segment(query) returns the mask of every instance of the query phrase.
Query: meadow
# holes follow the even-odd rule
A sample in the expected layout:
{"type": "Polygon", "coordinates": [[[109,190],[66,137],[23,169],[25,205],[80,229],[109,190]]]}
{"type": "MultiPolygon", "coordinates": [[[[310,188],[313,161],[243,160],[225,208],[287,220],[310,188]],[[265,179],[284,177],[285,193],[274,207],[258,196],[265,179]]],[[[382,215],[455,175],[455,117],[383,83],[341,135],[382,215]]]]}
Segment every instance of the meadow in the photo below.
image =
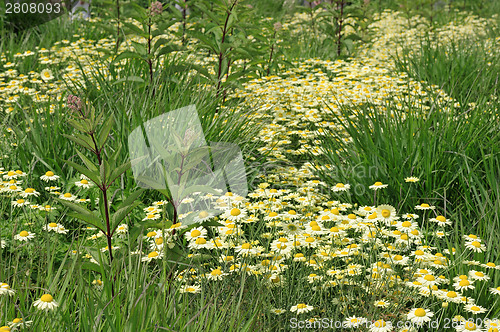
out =
{"type": "Polygon", "coordinates": [[[372,332],[457,331],[499,332],[500,328],[500,4],[493,0],[327,1],[318,5],[286,0],[193,0],[174,6],[170,2],[93,0],[91,19],[72,19],[66,14],[36,26],[16,27],[0,3],[0,331],[368,331],[372,332]]]}

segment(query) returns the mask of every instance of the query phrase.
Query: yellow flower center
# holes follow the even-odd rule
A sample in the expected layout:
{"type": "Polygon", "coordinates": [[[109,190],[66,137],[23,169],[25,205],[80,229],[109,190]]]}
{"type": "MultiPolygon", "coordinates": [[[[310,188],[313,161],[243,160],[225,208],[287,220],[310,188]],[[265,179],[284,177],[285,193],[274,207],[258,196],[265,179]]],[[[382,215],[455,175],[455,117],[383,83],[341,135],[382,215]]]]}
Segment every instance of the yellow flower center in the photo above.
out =
{"type": "Polygon", "coordinates": [[[454,291],[451,291],[447,292],[447,297],[452,298],[456,298],[458,296],[456,292],[454,291]]]}
{"type": "Polygon", "coordinates": [[[470,244],[473,246],[477,248],[480,248],[481,247],[481,243],[477,241],[474,241],[470,244]]]}
{"type": "Polygon", "coordinates": [[[157,235],[157,233],[153,231],[149,232],[148,232],[146,236],[149,237],[153,237],[157,235]]]}
{"type": "Polygon", "coordinates": [[[415,255],[420,256],[424,255],[424,252],[421,250],[416,250],[415,253],[415,255]]]}
{"type": "Polygon", "coordinates": [[[436,217],[436,221],[437,220],[441,222],[445,222],[446,220],[446,218],[444,216],[440,215],[436,217]]]}
{"type": "Polygon", "coordinates": [[[44,294],[40,299],[41,301],[49,303],[53,301],[53,297],[49,294],[44,294]]]}
{"type": "Polygon", "coordinates": [[[383,320],[379,320],[375,322],[374,325],[375,327],[379,328],[384,327],[386,326],[386,322],[383,320]]]}
{"type": "Polygon", "coordinates": [[[379,186],[383,185],[382,182],[378,182],[378,181],[374,183],[375,186],[379,186]]]}
{"type": "Polygon", "coordinates": [[[35,192],[35,189],[31,188],[27,188],[25,191],[25,193],[31,193],[35,192]]]}
{"type": "Polygon", "coordinates": [[[21,231],[19,235],[22,237],[26,237],[30,234],[26,231],[21,231]]]}
{"type": "Polygon", "coordinates": [[[430,205],[426,203],[422,203],[421,206],[422,207],[430,207],[430,205]]]}
{"type": "Polygon", "coordinates": [[[292,215],[296,215],[296,211],[292,210],[290,210],[289,209],[288,214],[292,215]]]}
{"type": "Polygon", "coordinates": [[[54,173],[52,171],[49,171],[44,174],[48,177],[50,177],[54,176],[54,173]]]}
{"type": "Polygon", "coordinates": [[[422,317],[426,316],[426,311],[422,308],[417,308],[419,309],[416,309],[414,314],[416,314],[414,315],[418,317],[422,317]]]}
{"type": "Polygon", "coordinates": [[[237,208],[233,208],[230,212],[231,215],[236,217],[237,216],[241,214],[241,211],[237,208]]]}
{"type": "Polygon", "coordinates": [[[195,229],[196,230],[192,230],[190,234],[192,238],[193,237],[197,237],[201,235],[201,232],[199,230],[195,229]]]}
{"type": "Polygon", "coordinates": [[[220,269],[216,269],[212,271],[209,273],[213,276],[220,275],[222,275],[222,271],[220,269]]]}
{"type": "Polygon", "coordinates": [[[82,184],[88,184],[89,182],[85,179],[83,179],[79,182],[82,184]]]}
{"type": "Polygon", "coordinates": [[[484,277],[484,273],[483,273],[479,271],[475,272],[475,275],[479,277],[484,277]]]}
{"type": "Polygon", "coordinates": [[[153,258],[158,256],[158,253],[155,251],[152,252],[148,254],[148,258],[153,258]]]}
{"type": "Polygon", "coordinates": [[[206,244],[206,240],[205,239],[200,237],[201,238],[197,238],[195,242],[195,243],[199,245],[206,244]]]}
{"type": "Polygon", "coordinates": [[[435,279],[436,278],[432,275],[428,275],[424,276],[424,279],[428,281],[434,281],[435,279]]]}
{"type": "Polygon", "coordinates": [[[207,211],[203,211],[199,213],[199,218],[205,218],[209,215],[207,211]]]}
{"type": "Polygon", "coordinates": [[[395,255],[394,258],[394,260],[399,261],[403,259],[404,258],[400,255],[395,255]]]}
{"type": "Polygon", "coordinates": [[[482,309],[476,306],[472,306],[471,309],[473,311],[479,311],[482,309]]]}
{"type": "Polygon", "coordinates": [[[459,285],[463,287],[465,286],[469,286],[470,284],[471,283],[467,280],[464,279],[460,281],[459,284],[459,285]]]}
{"type": "Polygon", "coordinates": [[[410,227],[411,226],[411,222],[407,221],[404,221],[402,224],[403,227],[410,227]]]}
{"type": "Polygon", "coordinates": [[[464,326],[466,330],[473,331],[477,329],[477,327],[475,323],[468,321],[467,321],[464,326]]]}
{"type": "Polygon", "coordinates": [[[303,309],[307,307],[307,305],[303,303],[301,303],[297,305],[297,309],[303,309]]]}
{"type": "Polygon", "coordinates": [[[472,238],[477,239],[477,236],[472,234],[468,234],[470,235],[468,237],[472,238]]]}
{"type": "Polygon", "coordinates": [[[252,248],[252,245],[249,243],[245,243],[243,244],[242,244],[241,248],[247,250],[252,248]]]}
{"type": "Polygon", "coordinates": [[[51,228],[56,227],[57,227],[57,224],[55,223],[49,223],[49,227],[53,227],[51,228]]]}
{"type": "Polygon", "coordinates": [[[336,186],[338,188],[343,188],[346,186],[342,183],[337,183],[336,186]]]}
{"type": "Polygon", "coordinates": [[[391,212],[387,209],[383,209],[381,213],[384,218],[388,218],[391,214],[391,212]]]}
{"type": "Polygon", "coordinates": [[[26,201],[23,199],[18,199],[16,202],[19,204],[22,204],[26,201]]]}
{"type": "Polygon", "coordinates": [[[72,194],[70,193],[65,193],[63,196],[67,198],[72,197],[72,194]]]}
{"type": "Polygon", "coordinates": [[[163,244],[163,238],[159,237],[161,238],[157,238],[155,241],[156,245],[160,245],[163,244]]]}

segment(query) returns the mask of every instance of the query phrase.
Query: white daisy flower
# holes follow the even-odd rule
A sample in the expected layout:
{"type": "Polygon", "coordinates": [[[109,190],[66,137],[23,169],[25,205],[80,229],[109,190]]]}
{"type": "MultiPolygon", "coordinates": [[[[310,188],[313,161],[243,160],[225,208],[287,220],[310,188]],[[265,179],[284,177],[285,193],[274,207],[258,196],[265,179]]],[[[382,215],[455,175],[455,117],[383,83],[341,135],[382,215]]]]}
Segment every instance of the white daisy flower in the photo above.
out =
{"type": "Polygon", "coordinates": [[[27,241],[34,238],[35,237],[35,233],[30,232],[26,231],[21,231],[20,233],[14,236],[15,241],[16,240],[23,241],[27,241]]]}
{"type": "Polygon", "coordinates": [[[290,310],[292,312],[296,312],[297,314],[306,313],[311,311],[315,308],[312,306],[308,305],[304,303],[300,303],[296,305],[291,307],[290,310]]]}
{"type": "Polygon", "coordinates": [[[40,177],[40,179],[46,182],[50,181],[54,181],[60,178],[59,177],[59,176],[54,174],[54,172],[50,171],[49,171],[40,177]]]}
{"type": "Polygon", "coordinates": [[[478,314],[483,313],[487,311],[487,309],[481,306],[474,304],[466,304],[463,309],[473,314],[478,314]]]}
{"type": "Polygon", "coordinates": [[[179,290],[180,293],[189,293],[196,294],[201,292],[201,286],[195,285],[183,285],[179,290]]]}
{"type": "Polygon", "coordinates": [[[5,295],[13,296],[15,293],[15,291],[11,289],[9,285],[6,283],[0,283],[0,296],[5,295]]]}
{"type": "Polygon", "coordinates": [[[477,241],[470,241],[465,243],[465,247],[468,249],[473,250],[471,251],[476,252],[480,253],[485,251],[486,250],[486,246],[482,243],[476,240],[477,241]]]}
{"type": "Polygon", "coordinates": [[[427,310],[423,308],[413,308],[407,315],[407,319],[416,324],[417,325],[422,325],[426,322],[430,321],[432,319],[430,318],[434,316],[434,313],[429,310],[427,310]]]}
{"type": "Polygon", "coordinates": [[[153,251],[146,256],[141,259],[144,262],[150,262],[153,260],[155,260],[163,258],[163,252],[153,251]]]}
{"type": "Polygon", "coordinates": [[[86,179],[82,179],[79,181],[75,182],[75,185],[79,187],[83,187],[83,188],[87,189],[93,186],[93,183],[90,182],[86,179]]]}
{"type": "Polygon", "coordinates": [[[371,325],[369,327],[369,331],[372,332],[388,332],[392,331],[392,324],[390,321],[386,321],[382,319],[381,319],[371,323],[371,325]]]}
{"type": "Polygon", "coordinates": [[[40,299],[34,302],[33,304],[37,309],[46,311],[53,310],[60,305],[53,299],[52,295],[48,294],[43,294],[40,299]]]}
{"type": "Polygon", "coordinates": [[[380,189],[385,188],[389,185],[385,184],[381,183],[383,182],[375,182],[373,185],[369,186],[369,189],[376,190],[380,189]]]}

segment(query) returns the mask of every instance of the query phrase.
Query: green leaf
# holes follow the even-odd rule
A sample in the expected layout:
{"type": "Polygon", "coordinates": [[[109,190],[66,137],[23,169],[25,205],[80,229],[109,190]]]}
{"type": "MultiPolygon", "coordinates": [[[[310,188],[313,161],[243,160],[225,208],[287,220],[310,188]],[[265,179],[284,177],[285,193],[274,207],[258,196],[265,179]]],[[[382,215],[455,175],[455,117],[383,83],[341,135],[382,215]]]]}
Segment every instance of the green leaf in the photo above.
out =
{"type": "Polygon", "coordinates": [[[157,54],[158,57],[162,55],[168,54],[174,52],[182,50],[179,46],[171,44],[172,45],[167,45],[159,49],[158,53],[157,54]]]}
{"type": "Polygon", "coordinates": [[[94,151],[93,150],[93,144],[90,138],[87,136],[77,133],[73,135],[62,134],[64,137],[72,141],[86,149],[94,151]]]}
{"type": "Polygon", "coordinates": [[[143,44],[133,41],[131,41],[131,43],[135,50],[141,57],[145,57],[147,55],[147,51],[145,46],[143,44]]]}
{"type": "Polygon", "coordinates": [[[88,126],[84,123],[82,123],[73,119],[68,119],[68,123],[74,127],[76,129],[84,133],[87,133],[89,130],[88,126]]]}
{"type": "Polygon", "coordinates": [[[148,38],[148,34],[134,24],[132,23],[126,22],[122,22],[123,26],[130,30],[132,32],[139,36],[143,37],[147,39],[148,38]]]}
{"type": "Polygon", "coordinates": [[[92,161],[89,160],[84,154],[77,150],[76,151],[80,158],[84,163],[87,168],[92,171],[97,171],[97,168],[92,161]]]}
{"type": "Polygon", "coordinates": [[[207,227],[211,226],[216,227],[223,227],[224,225],[214,220],[208,220],[210,221],[206,221],[201,224],[202,226],[207,227]]]}
{"type": "Polygon", "coordinates": [[[100,133],[98,139],[98,145],[100,150],[102,149],[106,141],[113,126],[114,122],[114,116],[112,113],[103,125],[100,133]]]}
{"type": "Polygon", "coordinates": [[[140,77],[131,75],[133,76],[129,76],[119,79],[112,83],[114,86],[114,84],[118,84],[124,82],[134,82],[143,83],[146,81],[140,77]]]}
{"type": "Polygon", "coordinates": [[[113,214],[112,218],[111,235],[113,235],[114,231],[127,215],[136,207],[142,203],[140,201],[136,201],[131,204],[125,206],[119,209],[113,214]]]}
{"type": "Polygon", "coordinates": [[[80,267],[84,270],[90,270],[99,274],[101,274],[101,267],[97,264],[90,262],[83,262],[80,267]]]}
{"type": "Polygon", "coordinates": [[[107,162],[103,161],[100,166],[99,172],[100,174],[100,178],[102,182],[103,186],[107,186],[106,176],[107,172],[106,167],[106,163],[107,162]]]}
{"type": "Polygon", "coordinates": [[[101,184],[99,180],[99,176],[97,172],[97,167],[95,171],[90,170],[84,167],[69,160],[66,160],[66,163],[82,174],[86,176],[97,185],[99,186],[101,184]]]}
{"type": "Polygon", "coordinates": [[[142,56],[134,52],[128,51],[124,51],[116,57],[113,61],[115,63],[120,61],[124,59],[136,59],[145,60],[142,56]]]}
{"type": "Polygon", "coordinates": [[[127,170],[131,168],[131,162],[129,161],[126,162],[112,171],[109,177],[111,179],[108,184],[108,187],[123,173],[127,171],[127,170]]]}
{"type": "Polygon", "coordinates": [[[69,213],[68,215],[75,218],[83,221],[94,226],[103,231],[105,229],[104,225],[99,217],[94,214],[94,213],[83,206],[75,203],[64,200],[59,198],[55,198],[55,200],[70,209],[74,211],[73,213],[69,213]]]}

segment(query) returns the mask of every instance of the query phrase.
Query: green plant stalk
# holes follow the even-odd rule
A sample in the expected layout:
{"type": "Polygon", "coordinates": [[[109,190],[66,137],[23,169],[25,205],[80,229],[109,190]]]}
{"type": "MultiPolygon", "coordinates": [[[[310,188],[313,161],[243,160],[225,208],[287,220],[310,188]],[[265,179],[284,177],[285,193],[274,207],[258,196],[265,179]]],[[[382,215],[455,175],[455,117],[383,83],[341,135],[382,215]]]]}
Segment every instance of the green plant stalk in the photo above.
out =
{"type": "Polygon", "coordinates": [[[118,52],[120,37],[120,0],[116,0],[117,21],[117,29],[116,46],[116,52],[118,52]]]}
{"type": "Polygon", "coordinates": [[[344,7],[345,3],[344,0],[340,0],[340,1],[336,3],[340,6],[340,15],[338,18],[338,36],[336,44],[337,44],[337,56],[340,56],[341,52],[341,44],[342,32],[343,24],[344,16],[343,18],[344,12],[344,7]]]}
{"type": "MultiPolygon", "coordinates": [[[[228,32],[227,26],[229,22],[229,19],[232,13],[232,11],[236,5],[238,1],[239,0],[236,0],[231,6],[227,12],[226,19],[224,25],[224,29],[223,27],[220,49],[218,57],[218,71],[217,78],[216,99],[218,99],[219,98],[222,91],[222,69],[223,61],[225,57],[225,55],[222,48],[226,38],[226,36],[228,32]]],[[[230,66],[229,62],[228,65],[227,72],[229,73],[230,66]]]]}
{"type": "Polygon", "coordinates": [[[267,75],[268,77],[270,74],[270,70],[272,58],[275,44],[274,42],[276,37],[277,32],[275,30],[273,37],[273,44],[272,42],[271,50],[268,62],[267,75]]]}

